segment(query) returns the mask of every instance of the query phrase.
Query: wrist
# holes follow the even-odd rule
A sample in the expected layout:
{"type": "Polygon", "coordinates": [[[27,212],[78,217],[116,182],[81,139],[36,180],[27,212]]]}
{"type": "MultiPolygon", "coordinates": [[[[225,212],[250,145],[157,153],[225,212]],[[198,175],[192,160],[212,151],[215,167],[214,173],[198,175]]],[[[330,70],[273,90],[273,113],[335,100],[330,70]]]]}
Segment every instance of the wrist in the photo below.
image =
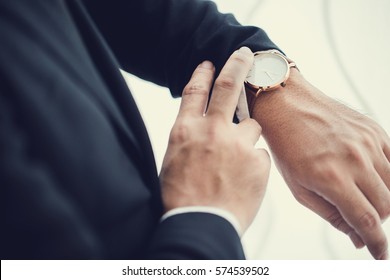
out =
{"type": "Polygon", "coordinates": [[[247,94],[248,103],[251,109],[251,117],[257,121],[261,125],[263,136],[267,139],[272,132],[276,129],[280,131],[280,128],[284,126],[287,120],[291,117],[291,113],[300,105],[304,104],[306,100],[313,98],[309,96],[313,94],[312,86],[308,83],[297,69],[291,68],[290,76],[284,87],[280,87],[271,91],[262,93],[256,97],[249,91],[247,94]]]}

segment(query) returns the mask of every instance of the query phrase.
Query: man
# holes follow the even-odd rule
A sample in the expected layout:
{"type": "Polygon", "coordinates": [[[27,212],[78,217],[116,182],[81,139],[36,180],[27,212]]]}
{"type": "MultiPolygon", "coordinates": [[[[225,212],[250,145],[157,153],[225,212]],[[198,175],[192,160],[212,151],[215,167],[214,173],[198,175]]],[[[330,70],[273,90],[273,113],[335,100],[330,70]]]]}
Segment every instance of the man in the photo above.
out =
{"type": "MultiPolygon", "coordinates": [[[[250,67],[251,59],[245,50],[233,53],[243,45],[254,51],[277,49],[261,29],[239,26],[232,16],[219,14],[212,3],[205,1],[157,0],[131,1],[26,1],[0,1],[0,32],[2,39],[0,56],[1,86],[1,158],[0,173],[5,222],[2,233],[1,258],[242,258],[243,254],[236,229],[245,230],[261,200],[267,175],[267,158],[264,152],[256,158],[247,149],[259,135],[259,128],[251,120],[238,125],[245,135],[244,140],[224,141],[234,135],[234,125],[226,121],[232,110],[231,104],[250,67]],[[212,61],[218,74],[226,61],[226,66],[219,76],[205,118],[200,117],[213,74],[209,62],[198,67],[184,91],[183,104],[171,138],[161,177],[163,196],[162,202],[151,148],[141,119],[117,67],[159,84],[168,86],[176,97],[180,95],[197,65],[206,60],[212,61]],[[204,168],[219,160],[218,147],[244,147],[235,155],[241,159],[224,168],[221,174],[215,169],[206,177],[204,168]],[[243,172],[244,183],[227,180],[232,166],[243,172]],[[231,208],[231,196],[241,202],[243,213],[231,208]],[[255,192],[254,201],[244,203],[250,188],[255,192]],[[227,195],[235,183],[240,191],[227,195]],[[208,158],[197,158],[196,147],[208,158]],[[262,166],[257,178],[252,172],[258,170],[257,166],[262,166]],[[161,215],[167,211],[167,215],[159,222],[161,215]],[[196,134],[201,129],[207,134],[196,134]]],[[[379,222],[390,215],[390,144],[387,134],[372,121],[330,99],[311,86],[296,69],[292,69],[285,86],[251,100],[253,117],[258,121],[283,175],[298,200],[350,236],[356,247],[366,245],[376,259],[387,258],[387,242],[379,222]]]]}

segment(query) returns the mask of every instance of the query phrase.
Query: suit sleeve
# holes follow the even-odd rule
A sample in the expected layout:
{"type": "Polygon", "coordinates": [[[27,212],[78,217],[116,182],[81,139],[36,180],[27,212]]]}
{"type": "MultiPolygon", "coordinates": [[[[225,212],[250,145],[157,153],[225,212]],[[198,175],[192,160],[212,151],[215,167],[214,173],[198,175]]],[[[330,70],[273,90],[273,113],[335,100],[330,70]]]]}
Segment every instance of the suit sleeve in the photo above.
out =
{"type": "Polygon", "coordinates": [[[240,25],[232,15],[219,13],[215,4],[211,1],[195,0],[124,0],[102,1],[84,0],[87,9],[114,53],[123,69],[145,79],[169,88],[174,96],[180,96],[193,71],[198,64],[207,59],[214,63],[218,73],[232,52],[242,46],[248,46],[254,51],[277,48],[264,31],[256,27],[240,25]]]}
{"type": "Polygon", "coordinates": [[[197,260],[202,259],[245,259],[240,239],[236,231],[232,225],[222,217],[213,214],[205,213],[188,213],[175,215],[168,218],[161,223],[155,232],[154,236],[151,241],[149,249],[145,258],[154,259],[193,259],[197,260]]]}
{"type": "MultiPolygon", "coordinates": [[[[247,46],[254,50],[277,48],[270,40],[264,31],[256,27],[242,27],[231,14],[223,14],[219,13],[215,4],[209,1],[195,0],[123,0],[103,1],[83,0],[89,13],[119,62],[121,68],[142,78],[170,88],[173,96],[180,96],[194,69],[201,62],[207,59],[214,63],[218,73],[232,52],[242,46],[247,46]]],[[[175,215],[161,223],[157,228],[151,242],[146,258],[155,259],[243,259],[244,255],[239,237],[232,225],[222,218],[211,214],[197,213],[175,215]]]]}

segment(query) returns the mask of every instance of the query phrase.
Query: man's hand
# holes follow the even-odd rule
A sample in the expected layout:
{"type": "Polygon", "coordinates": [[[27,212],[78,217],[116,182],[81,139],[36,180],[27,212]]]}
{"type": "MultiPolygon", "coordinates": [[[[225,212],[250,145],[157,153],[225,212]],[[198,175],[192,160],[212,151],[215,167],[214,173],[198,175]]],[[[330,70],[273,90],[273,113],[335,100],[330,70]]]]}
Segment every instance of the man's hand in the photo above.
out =
{"type": "Polygon", "coordinates": [[[390,216],[390,140],[384,130],[372,120],[326,96],[307,82],[297,70],[293,69],[291,77],[287,82],[287,86],[276,91],[260,95],[256,101],[253,112],[254,118],[263,126],[263,134],[269,145],[279,169],[292,192],[298,201],[328,221],[335,227],[348,235],[357,248],[367,246],[372,255],[377,259],[384,259],[388,258],[386,237],[380,223],[390,216]]]}
{"type": "Polygon", "coordinates": [[[229,211],[237,217],[244,232],[252,222],[257,212],[263,198],[269,174],[270,162],[268,153],[262,149],[255,149],[254,146],[260,136],[261,128],[257,122],[251,119],[247,119],[237,125],[232,123],[232,119],[244,80],[253,62],[253,55],[248,48],[243,48],[234,53],[227,62],[216,81],[208,108],[205,114],[208,97],[214,78],[214,68],[210,62],[205,62],[198,66],[183,93],[180,111],[171,133],[168,148],[164,160],[160,177],[164,205],[166,211],[179,207],[188,206],[209,206],[216,207],[229,211]]]}

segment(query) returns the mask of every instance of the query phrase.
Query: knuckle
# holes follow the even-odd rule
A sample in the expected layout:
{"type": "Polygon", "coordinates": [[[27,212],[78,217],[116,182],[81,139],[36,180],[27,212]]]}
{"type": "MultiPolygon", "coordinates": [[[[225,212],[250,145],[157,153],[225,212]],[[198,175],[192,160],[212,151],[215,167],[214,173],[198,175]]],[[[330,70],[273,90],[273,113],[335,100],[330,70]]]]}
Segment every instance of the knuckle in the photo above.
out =
{"type": "Polygon", "coordinates": [[[369,132],[366,132],[361,134],[361,139],[363,146],[367,148],[370,151],[376,150],[378,145],[378,143],[373,136],[373,134],[369,132]]]}
{"type": "Polygon", "coordinates": [[[218,77],[215,83],[215,86],[220,88],[224,90],[233,90],[238,84],[235,78],[227,75],[223,75],[219,77],[218,77]]]}
{"type": "Polygon", "coordinates": [[[188,139],[190,130],[187,122],[180,120],[182,121],[177,121],[171,131],[169,139],[169,143],[172,144],[182,143],[188,139]]]}
{"type": "Polygon", "coordinates": [[[368,119],[368,125],[369,133],[373,136],[383,136],[381,135],[386,134],[385,130],[376,122],[372,119],[368,119]]]}
{"type": "Polygon", "coordinates": [[[365,165],[365,158],[363,152],[362,154],[362,149],[358,149],[360,148],[356,145],[354,144],[349,144],[348,146],[347,144],[345,151],[346,151],[346,155],[349,162],[356,164],[360,166],[365,165]]]}
{"type": "Polygon", "coordinates": [[[207,87],[203,84],[199,82],[195,82],[188,84],[185,88],[182,95],[189,96],[194,95],[198,95],[207,96],[209,93],[209,91],[207,87]]]}
{"type": "Polygon", "coordinates": [[[235,61],[233,62],[239,64],[243,66],[247,66],[251,64],[252,60],[252,58],[247,55],[243,54],[239,52],[236,52],[234,56],[232,56],[232,60],[235,61]]]}
{"type": "Polygon", "coordinates": [[[369,212],[365,212],[364,214],[359,217],[358,221],[358,225],[362,228],[366,229],[371,230],[379,226],[380,222],[379,221],[375,216],[375,215],[369,212]]]}
{"type": "Polygon", "coordinates": [[[337,184],[341,184],[344,182],[345,178],[339,168],[334,164],[330,161],[326,161],[322,162],[318,162],[317,164],[313,164],[311,168],[311,172],[313,176],[313,177],[317,178],[323,182],[331,182],[337,184]]]}

